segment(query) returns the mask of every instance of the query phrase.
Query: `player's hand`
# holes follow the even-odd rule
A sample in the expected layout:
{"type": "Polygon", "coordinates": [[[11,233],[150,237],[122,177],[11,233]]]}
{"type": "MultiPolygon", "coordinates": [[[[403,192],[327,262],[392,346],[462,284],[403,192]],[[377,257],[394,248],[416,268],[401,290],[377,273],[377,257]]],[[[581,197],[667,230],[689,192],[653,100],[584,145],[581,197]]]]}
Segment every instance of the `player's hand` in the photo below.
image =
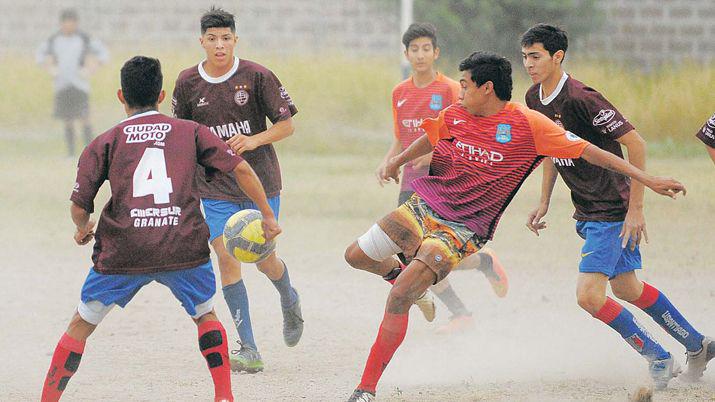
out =
{"type": "Polygon", "coordinates": [[[75,242],[79,245],[84,245],[93,239],[94,235],[93,229],[96,222],[89,220],[84,228],[77,227],[75,232],[74,237],[75,242]]]}
{"type": "Polygon", "coordinates": [[[264,234],[266,241],[270,241],[280,234],[282,230],[279,225],[274,216],[269,217],[264,217],[261,223],[264,234]]]}
{"type": "Polygon", "coordinates": [[[378,167],[375,172],[376,177],[380,186],[383,187],[385,186],[383,185],[389,182],[389,180],[386,175],[386,171],[387,161],[383,161],[378,167]]]}
{"type": "Polygon", "coordinates": [[[648,239],[643,211],[641,208],[629,208],[620,234],[619,235],[622,239],[622,248],[626,248],[630,242],[630,248],[632,252],[635,248],[640,243],[643,238],[647,243],[648,239]]]}
{"type": "Polygon", "coordinates": [[[411,163],[414,169],[420,169],[429,167],[432,157],[432,153],[416,158],[411,163]]]}
{"type": "Polygon", "coordinates": [[[541,220],[548,212],[549,204],[541,204],[540,206],[529,213],[528,218],[526,224],[527,228],[538,236],[539,236],[539,230],[547,229],[547,223],[541,220]]]}
{"type": "Polygon", "coordinates": [[[389,159],[385,167],[385,170],[383,178],[387,181],[392,180],[399,185],[400,180],[399,175],[400,177],[400,168],[401,164],[398,161],[398,155],[389,159]]]}
{"type": "Polygon", "coordinates": [[[657,177],[652,177],[646,185],[652,190],[657,193],[675,199],[677,194],[680,192],[685,196],[687,191],[684,185],[678,181],[672,178],[666,177],[657,177]]]}
{"type": "Polygon", "coordinates": [[[237,134],[232,137],[226,141],[230,148],[239,155],[244,152],[251,151],[255,149],[261,145],[259,139],[254,136],[246,136],[241,134],[237,134]]]}

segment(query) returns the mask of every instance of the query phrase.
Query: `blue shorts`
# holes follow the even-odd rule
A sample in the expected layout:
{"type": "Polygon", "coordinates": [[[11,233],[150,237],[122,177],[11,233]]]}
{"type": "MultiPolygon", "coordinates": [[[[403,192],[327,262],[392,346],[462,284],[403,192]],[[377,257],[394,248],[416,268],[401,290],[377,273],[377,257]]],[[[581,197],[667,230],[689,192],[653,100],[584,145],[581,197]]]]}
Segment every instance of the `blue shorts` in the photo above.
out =
{"type": "Polygon", "coordinates": [[[638,245],[633,252],[629,247],[621,248],[622,240],[619,236],[623,226],[623,221],[615,222],[593,222],[577,221],[576,230],[579,236],[586,240],[581,252],[581,261],[579,265],[579,271],[585,273],[602,273],[611,279],[620,274],[633,271],[642,267],[641,257],[638,245]]]}
{"type": "MultiPolygon", "coordinates": [[[[223,235],[224,226],[230,217],[237,212],[247,209],[258,209],[256,204],[250,201],[240,203],[236,203],[224,200],[206,199],[202,198],[201,200],[205,215],[205,219],[210,231],[210,242],[218,237],[223,235]]],[[[268,202],[277,220],[278,219],[280,207],[280,196],[268,198],[268,202]]]]}
{"type": "Polygon", "coordinates": [[[81,291],[81,301],[78,310],[84,320],[97,325],[114,305],[125,307],[142,287],[154,281],[158,282],[168,287],[190,316],[197,318],[213,310],[213,299],[216,289],[216,281],[210,261],[195,268],[149,274],[101,274],[91,268],[81,291]]]}

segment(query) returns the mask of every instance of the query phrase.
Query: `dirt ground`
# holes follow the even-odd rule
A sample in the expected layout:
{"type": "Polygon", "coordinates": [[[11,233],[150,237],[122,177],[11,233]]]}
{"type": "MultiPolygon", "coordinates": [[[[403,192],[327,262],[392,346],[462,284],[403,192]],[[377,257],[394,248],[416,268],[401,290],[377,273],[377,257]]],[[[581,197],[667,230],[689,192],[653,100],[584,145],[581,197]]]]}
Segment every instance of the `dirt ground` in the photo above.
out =
{"type": "MultiPolygon", "coordinates": [[[[478,321],[472,332],[446,337],[433,333],[449,317],[445,307],[439,304],[437,321],[428,324],[414,308],[407,336],[384,375],[377,394],[380,401],[622,401],[648,378],[645,362],[614,332],[578,308],[574,293],[581,240],[575,235],[570,201],[560,181],[547,220],[549,227],[538,239],[524,228],[525,216],[538,198],[539,179],[535,174],[506,211],[491,247],[499,253],[510,274],[511,287],[506,299],[496,299],[483,277],[475,272],[456,272],[449,278],[478,321]]],[[[281,151],[285,182],[281,220],[284,230],[278,249],[288,264],[294,284],[301,294],[306,325],[302,341],[295,349],[283,346],[278,296],[271,284],[252,265],[244,268],[256,337],[266,365],[265,373],[233,376],[233,389],[238,401],[345,401],[357,383],[381,318],[388,287],[380,278],[348,268],[342,257],[344,248],[394,205],[397,188],[380,189],[371,176],[379,155],[329,156],[291,155],[288,144],[281,151]]],[[[0,161],[0,220],[6,227],[0,232],[2,341],[0,345],[0,401],[38,400],[50,356],[77,303],[80,287],[89,267],[91,248],[74,246],[68,208],[76,161],[59,157],[60,150],[38,138],[25,138],[19,148],[4,147],[0,161]]],[[[206,365],[198,351],[195,327],[166,288],[154,283],[141,291],[125,310],[114,309],[89,340],[80,368],[65,390],[65,401],[211,401],[212,386],[206,365]]],[[[715,168],[701,156],[690,159],[651,160],[650,171],[679,178],[689,186],[688,196],[675,201],[648,195],[646,213],[650,243],[643,247],[645,267],[640,277],[661,288],[701,332],[715,336],[715,269],[712,242],[715,205],[715,168]]],[[[673,380],[671,388],[654,396],[659,401],[715,400],[715,368],[696,385],[673,380]]],[[[683,365],[685,350],[642,312],[628,307],[683,365]]],[[[225,324],[231,323],[221,295],[217,297],[218,314],[225,324]]],[[[14,139],[2,132],[2,146],[14,139]]],[[[235,330],[227,325],[228,333],[235,339],[235,330]]]]}

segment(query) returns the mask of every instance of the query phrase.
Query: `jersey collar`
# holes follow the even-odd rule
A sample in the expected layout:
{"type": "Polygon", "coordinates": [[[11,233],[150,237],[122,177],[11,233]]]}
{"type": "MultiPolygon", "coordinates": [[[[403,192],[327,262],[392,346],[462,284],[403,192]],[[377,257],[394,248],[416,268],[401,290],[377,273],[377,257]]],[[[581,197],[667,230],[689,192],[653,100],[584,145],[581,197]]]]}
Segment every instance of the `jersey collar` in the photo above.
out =
{"type": "Polygon", "coordinates": [[[213,84],[216,84],[224,82],[230,78],[237,70],[239,65],[239,58],[236,56],[234,56],[234,62],[232,68],[228,72],[223,75],[219,77],[212,77],[207,74],[203,67],[203,63],[207,60],[203,59],[198,65],[198,71],[201,77],[206,81],[213,84]]]}
{"type": "Polygon", "coordinates": [[[539,90],[539,97],[542,105],[547,105],[551,103],[560,93],[565,83],[569,76],[564,72],[557,86],[551,95],[550,94],[547,98],[543,98],[542,85],[540,83],[539,90]]]}
{"type": "Polygon", "coordinates": [[[120,122],[121,123],[138,118],[152,115],[159,114],[159,112],[155,110],[151,110],[149,111],[131,116],[125,119],[120,122]]]}

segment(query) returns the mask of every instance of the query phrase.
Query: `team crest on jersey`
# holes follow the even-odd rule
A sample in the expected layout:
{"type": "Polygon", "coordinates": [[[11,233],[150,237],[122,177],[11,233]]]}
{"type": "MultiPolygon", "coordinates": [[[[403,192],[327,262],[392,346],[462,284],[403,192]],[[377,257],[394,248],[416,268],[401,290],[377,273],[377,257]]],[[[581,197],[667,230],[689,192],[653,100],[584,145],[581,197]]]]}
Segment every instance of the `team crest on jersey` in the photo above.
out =
{"type": "Polygon", "coordinates": [[[429,106],[431,110],[433,110],[437,111],[442,110],[443,106],[443,99],[442,95],[438,94],[432,94],[429,106]]]}
{"type": "Polygon", "coordinates": [[[244,89],[239,89],[235,94],[234,96],[234,100],[237,105],[242,106],[246,105],[248,101],[249,97],[249,93],[244,89]]]}
{"type": "Polygon", "coordinates": [[[512,138],[511,133],[511,124],[498,124],[496,132],[496,141],[503,144],[510,142],[512,138]]]}

